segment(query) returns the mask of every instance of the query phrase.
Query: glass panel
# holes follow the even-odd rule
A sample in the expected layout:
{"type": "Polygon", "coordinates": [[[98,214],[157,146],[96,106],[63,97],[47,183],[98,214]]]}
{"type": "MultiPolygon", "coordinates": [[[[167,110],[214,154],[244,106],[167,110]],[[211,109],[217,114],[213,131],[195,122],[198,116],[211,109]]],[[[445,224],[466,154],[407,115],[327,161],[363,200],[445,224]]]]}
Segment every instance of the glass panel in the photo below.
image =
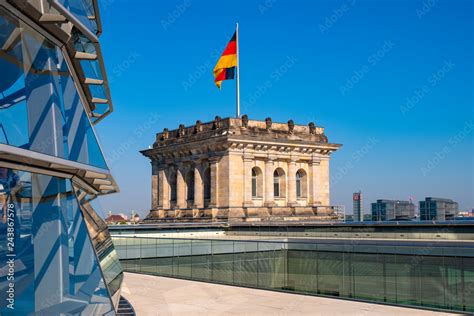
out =
{"type": "Polygon", "coordinates": [[[234,245],[232,241],[216,240],[212,240],[212,280],[215,281],[225,283],[233,283],[234,260],[233,255],[233,250],[234,245]]]}
{"type": "MultiPolygon", "coordinates": [[[[119,262],[117,253],[116,251],[106,224],[102,218],[97,214],[96,209],[101,213],[101,209],[96,200],[91,200],[90,196],[82,194],[81,190],[75,187],[76,195],[79,196],[84,196],[80,203],[82,214],[86,223],[88,232],[91,239],[101,267],[109,292],[113,295],[120,291],[120,288],[123,278],[122,268],[119,262]]],[[[130,258],[141,258],[140,248],[138,248],[138,253],[130,253],[128,252],[134,248],[129,246],[127,241],[127,256],[130,258]]]]}
{"type": "Polygon", "coordinates": [[[191,278],[191,266],[192,262],[191,249],[192,249],[191,240],[181,239],[176,239],[174,242],[174,255],[176,260],[177,266],[177,270],[175,270],[175,275],[180,277],[191,278]]]}
{"type": "Polygon", "coordinates": [[[305,292],[317,292],[318,272],[318,252],[299,250],[288,250],[288,279],[286,287],[287,290],[293,290],[305,292]]]}
{"type": "Polygon", "coordinates": [[[2,72],[0,79],[0,142],[9,145],[95,166],[104,169],[108,169],[99,145],[96,136],[77,92],[76,87],[60,49],[27,25],[0,9],[0,23],[2,30],[0,37],[0,45],[4,45],[8,38],[18,32],[18,40],[5,50],[0,51],[0,68],[2,72]]]}
{"type": "Polygon", "coordinates": [[[212,272],[212,261],[211,259],[212,251],[211,240],[192,240],[192,278],[200,280],[211,280],[212,272]]]}
{"type": "Polygon", "coordinates": [[[421,266],[420,272],[421,278],[420,277],[421,293],[422,306],[437,307],[441,307],[445,306],[445,290],[444,290],[446,286],[445,282],[446,278],[444,266],[443,261],[443,257],[423,257],[420,262],[421,266]]]}
{"type": "Polygon", "coordinates": [[[448,303],[448,307],[456,308],[457,304],[461,304],[463,308],[460,310],[465,310],[470,312],[474,312],[474,300],[472,299],[472,295],[474,292],[474,258],[456,258],[462,260],[462,269],[460,272],[461,276],[459,276],[455,279],[451,273],[451,279],[447,282],[450,287],[450,293],[457,291],[462,292],[457,296],[453,294],[449,298],[450,303],[448,303]],[[456,287],[456,290],[452,289],[452,288],[456,287]]]}
{"type": "Polygon", "coordinates": [[[0,222],[0,271],[7,271],[15,279],[8,279],[6,274],[0,275],[0,313],[5,314],[13,311],[14,314],[43,314],[47,315],[70,314],[81,314],[85,315],[102,314],[113,311],[113,306],[83,218],[69,180],[43,175],[3,168],[0,168],[0,208],[2,216],[0,222]],[[14,300],[7,301],[8,290],[14,293],[14,300]]]}
{"type": "Polygon", "coordinates": [[[354,296],[361,299],[385,301],[384,284],[384,266],[383,257],[381,258],[375,254],[365,254],[353,253],[351,255],[354,290],[354,296]]]}
{"type": "Polygon", "coordinates": [[[98,29],[95,20],[88,17],[94,17],[96,13],[95,13],[93,5],[92,0],[59,0],[59,2],[75,16],[83,25],[93,33],[97,33],[98,29]]]}
{"type": "Polygon", "coordinates": [[[401,304],[405,304],[409,305],[412,304],[421,305],[420,290],[419,259],[413,260],[413,257],[408,255],[397,255],[397,281],[396,286],[397,298],[397,302],[401,304]]]}
{"type": "Polygon", "coordinates": [[[241,242],[235,241],[234,244],[235,249],[234,258],[234,280],[235,284],[247,286],[256,286],[258,281],[258,266],[257,262],[258,258],[258,242],[241,242]]]}
{"type": "Polygon", "coordinates": [[[173,275],[173,265],[172,258],[174,257],[174,253],[173,240],[171,239],[159,239],[157,243],[157,274],[170,276],[173,275]]]}

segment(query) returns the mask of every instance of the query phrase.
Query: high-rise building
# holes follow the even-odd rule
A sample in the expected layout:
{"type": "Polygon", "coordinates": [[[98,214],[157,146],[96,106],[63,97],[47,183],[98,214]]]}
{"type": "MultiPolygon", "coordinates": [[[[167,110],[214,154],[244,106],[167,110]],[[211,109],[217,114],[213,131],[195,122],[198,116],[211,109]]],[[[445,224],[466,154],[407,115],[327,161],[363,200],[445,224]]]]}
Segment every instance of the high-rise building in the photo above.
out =
{"type": "Polygon", "coordinates": [[[363,221],[363,207],[362,194],[360,190],[359,192],[353,193],[353,220],[356,221],[363,221]]]}
{"type": "Polygon", "coordinates": [[[438,221],[454,219],[458,212],[458,203],[450,199],[438,198],[430,197],[426,197],[424,201],[419,201],[420,220],[440,220],[438,221]]]}
{"type": "Polygon", "coordinates": [[[409,201],[390,200],[380,199],[376,203],[372,203],[371,206],[372,220],[375,221],[405,220],[411,220],[415,218],[415,205],[409,201]]]}
{"type": "Polygon", "coordinates": [[[96,197],[115,192],[119,189],[108,168],[97,139],[94,126],[113,110],[104,65],[98,40],[101,30],[97,0],[81,1],[8,0],[0,2],[0,298],[0,315],[113,315],[118,305],[123,273],[106,224],[97,213],[96,197]]]}

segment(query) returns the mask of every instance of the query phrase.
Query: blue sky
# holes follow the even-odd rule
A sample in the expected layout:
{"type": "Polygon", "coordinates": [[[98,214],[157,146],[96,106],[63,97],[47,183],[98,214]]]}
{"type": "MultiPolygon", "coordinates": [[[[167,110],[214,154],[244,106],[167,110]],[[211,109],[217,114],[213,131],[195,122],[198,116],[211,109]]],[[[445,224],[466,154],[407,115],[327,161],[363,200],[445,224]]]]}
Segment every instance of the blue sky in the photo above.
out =
{"type": "Polygon", "coordinates": [[[121,188],[121,193],[102,198],[103,209],[128,213],[133,209],[145,214],[150,206],[150,163],[138,152],[153,143],[155,133],[166,127],[174,129],[181,123],[191,126],[196,120],[209,121],[216,116],[235,116],[235,81],[225,81],[221,92],[213,84],[212,68],[239,21],[242,112],[261,120],[268,116],[283,123],[292,118],[299,125],[312,121],[325,128],[330,142],[340,143],[344,146],[332,156],[331,204],[345,205],[348,213],[352,212],[352,192],[363,191],[365,212],[369,212],[370,203],[379,198],[423,200],[425,196],[447,197],[459,201],[461,209],[474,208],[474,64],[473,60],[474,2],[469,0],[408,1],[372,0],[319,1],[315,0],[192,0],[146,1],[106,0],[100,6],[104,32],[101,41],[116,111],[97,127],[110,166],[121,188]]]}

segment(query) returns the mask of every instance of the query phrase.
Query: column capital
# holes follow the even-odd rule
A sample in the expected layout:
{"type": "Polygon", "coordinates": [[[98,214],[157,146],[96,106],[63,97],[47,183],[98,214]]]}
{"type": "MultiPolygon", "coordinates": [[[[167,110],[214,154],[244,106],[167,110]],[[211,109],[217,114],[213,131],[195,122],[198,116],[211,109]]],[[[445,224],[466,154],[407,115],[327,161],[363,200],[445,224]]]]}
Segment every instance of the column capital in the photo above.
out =
{"type": "Polygon", "coordinates": [[[268,156],[265,160],[264,159],[265,163],[274,163],[275,160],[277,160],[277,157],[275,156],[268,156]]]}

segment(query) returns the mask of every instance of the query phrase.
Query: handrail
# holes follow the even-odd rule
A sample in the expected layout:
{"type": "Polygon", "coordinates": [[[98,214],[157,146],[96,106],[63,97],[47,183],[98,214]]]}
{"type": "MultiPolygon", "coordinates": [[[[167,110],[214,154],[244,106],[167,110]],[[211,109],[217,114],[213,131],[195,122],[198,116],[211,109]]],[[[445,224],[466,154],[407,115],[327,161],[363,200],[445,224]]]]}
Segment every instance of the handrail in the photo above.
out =
{"type": "Polygon", "coordinates": [[[252,240],[228,239],[206,238],[170,237],[158,237],[136,236],[111,235],[112,239],[129,239],[164,240],[170,240],[199,241],[232,242],[261,243],[272,243],[279,244],[277,243],[298,244],[330,244],[336,246],[384,246],[379,243],[385,243],[389,246],[405,247],[422,246],[439,247],[462,248],[462,249],[469,248],[474,248],[474,242],[469,241],[458,244],[453,244],[460,241],[433,241],[419,240],[421,241],[413,240],[385,240],[379,239],[376,244],[373,240],[363,239],[347,239],[351,242],[342,242],[338,239],[314,239],[308,240],[308,238],[300,240],[288,240],[293,237],[282,237],[283,240],[267,240],[269,239],[260,240],[256,239],[252,240]],[[324,242],[325,240],[332,242],[324,242]]]}

